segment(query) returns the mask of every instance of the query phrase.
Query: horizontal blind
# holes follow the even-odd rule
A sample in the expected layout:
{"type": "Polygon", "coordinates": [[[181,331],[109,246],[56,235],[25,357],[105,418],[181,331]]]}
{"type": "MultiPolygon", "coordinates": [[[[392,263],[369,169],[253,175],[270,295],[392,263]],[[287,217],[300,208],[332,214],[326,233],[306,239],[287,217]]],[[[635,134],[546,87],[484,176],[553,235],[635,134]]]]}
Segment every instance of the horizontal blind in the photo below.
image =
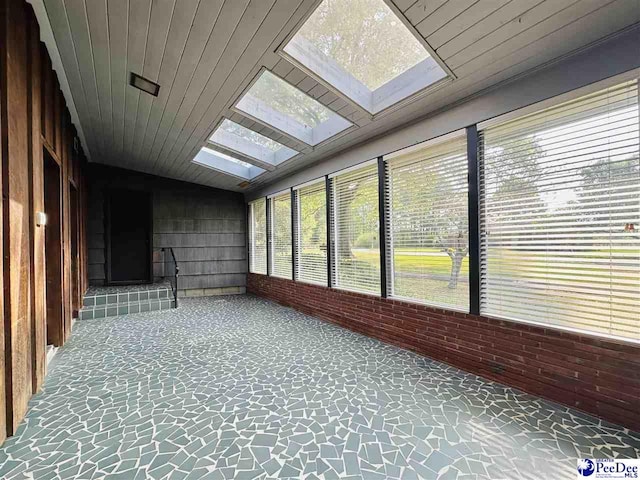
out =
{"type": "Polygon", "coordinates": [[[361,168],[350,169],[344,173],[339,173],[331,177],[332,252],[333,262],[332,267],[333,285],[339,288],[365,293],[380,294],[380,265],[377,164],[369,164],[361,168]]]}
{"type": "Polygon", "coordinates": [[[481,131],[479,144],[481,164],[481,310],[483,314],[560,326],[640,340],[640,178],[638,94],[637,81],[632,81],[481,131]]]}
{"type": "Polygon", "coordinates": [[[266,210],[266,198],[261,198],[254,201],[249,204],[249,235],[249,247],[250,273],[267,274],[267,233],[266,210]]]}
{"type": "Polygon", "coordinates": [[[327,285],[327,270],[326,195],[324,178],[323,180],[300,188],[295,191],[296,197],[296,260],[296,280],[327,285]]]}
{"type": "Polygon", "coordinates": [[[292,245],[291,212],[291,195],[289,191],[283,193],[269,198],[270,204],[271,253],[270,257],[271,265],[270,273],[275,276],[292,279],[292,245]]]}
{"type": "Polygon", "coordinates": [[[403,150],[385,158],[386,174],[386,198],[388,285],[390,296],[414,300],[440,306],[452,307],[461,310],[469,311],[468,172],[466,145],[466,137],[462,135],[436,144],[427,144],[403,150]]]}

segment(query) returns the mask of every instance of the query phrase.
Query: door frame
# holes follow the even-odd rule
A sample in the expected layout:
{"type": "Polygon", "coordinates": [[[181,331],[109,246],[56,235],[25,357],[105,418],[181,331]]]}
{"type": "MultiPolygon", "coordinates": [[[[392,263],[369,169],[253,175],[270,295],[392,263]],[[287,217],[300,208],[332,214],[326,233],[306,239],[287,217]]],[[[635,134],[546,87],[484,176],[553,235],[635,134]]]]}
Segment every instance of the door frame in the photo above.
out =
{"type": "Polygon", "coordinates": [[[104,212],[105,265],[105,285],[119,285],[148,284],[153,283],[153,193],[147,190],[118,187],[105,188],[103,194],[104,212]],[[114,281],[112,277],[111,260],[112,256],[111,251],[111,195],[118,191],[127,191],[140,193],[144,193],[147,197],[149,211],[148,228],[147,232],[148,236],[147,240],[148,246],[149,270],[147,279],[136,281],[114,281]]]}

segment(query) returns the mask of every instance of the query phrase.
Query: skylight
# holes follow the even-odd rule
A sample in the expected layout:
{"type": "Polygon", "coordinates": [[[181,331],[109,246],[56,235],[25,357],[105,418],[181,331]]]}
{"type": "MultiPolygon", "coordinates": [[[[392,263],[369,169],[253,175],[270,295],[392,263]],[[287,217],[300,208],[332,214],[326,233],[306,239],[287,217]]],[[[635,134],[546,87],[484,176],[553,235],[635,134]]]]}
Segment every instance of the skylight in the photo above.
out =
{"type": "Polygon", "coordinates": [[[207,147],[203,147],[192,161],[194,163],[230,175],[246,180],[251,180],[265,171],[265,170],[219,151],[207,147]]]}
{"type": "Polygon", "coordinates": [[[324,0],[284,48],[284,52],[326,82],[370,112],[374,114],[410,96],[447,76],[444,71],[383,0],[324,0]]]}
{"type": "Polygon", "coordinates": [[[295,156],[298,152],[254,131],[225,118],[209,139],[210,144],[221,147],[226,150],[258,162],[259,166],[268,168],[276,165],[295,156]]]}
{"type": "Polygon", "coordinates": [[[236,105],[237,109],[257,120],[295,138],[308,145],[314,146],[350,127],[352,124],[306,94],[265,69],[258,79],[244,95],[236,105]]]}

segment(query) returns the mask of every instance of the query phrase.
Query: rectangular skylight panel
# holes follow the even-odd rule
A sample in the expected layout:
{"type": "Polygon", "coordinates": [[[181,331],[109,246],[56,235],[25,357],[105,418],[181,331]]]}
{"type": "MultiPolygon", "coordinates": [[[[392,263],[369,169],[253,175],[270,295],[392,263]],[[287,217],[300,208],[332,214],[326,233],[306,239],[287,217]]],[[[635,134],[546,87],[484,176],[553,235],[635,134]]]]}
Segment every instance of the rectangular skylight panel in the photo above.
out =
{"type": "Polygon", "coordinates": [[[370,112],[374,114],[447,76],[444,71],[431,56],[427,50],[407,28],[383,0],[323,0],[315,11],[286,45],[284,51],[299,63],[370,112]]]}
{"type": "Polygon", "coordinates": [[[268,164],[274,166],[297,155],[299,152],[230,120],[224,119],[223,121],[209,139],[211,143],[215,144],[244,156],[252,158],[268,164]]]}
{"type": "Polygon", "coordinates": [[[246,180],[251,180],[265,171],[261,168],[207,147],[203,147],[192,161],[197,164],[209,168],[246,180]]]}
{"type": "Polygon", "coordinates": [[[255,119],[297,139],[305,144],[313,146],[350,127],[352,124],[300,90],[270,72],[265,70],[237,104],[236,108],[255,119]]]}

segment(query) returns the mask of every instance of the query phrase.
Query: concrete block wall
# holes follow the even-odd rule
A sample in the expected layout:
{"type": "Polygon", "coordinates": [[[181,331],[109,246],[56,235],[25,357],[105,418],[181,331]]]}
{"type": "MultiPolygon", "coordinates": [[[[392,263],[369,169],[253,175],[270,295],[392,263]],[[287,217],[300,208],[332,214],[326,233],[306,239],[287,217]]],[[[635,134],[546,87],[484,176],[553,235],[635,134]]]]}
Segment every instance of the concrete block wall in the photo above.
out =
{"type": "MultiPolygon", "coordinates": [[[[89,254],[89,280],[92,285],[103,285],[105,280],[104,195],[107,188],[141,189],[153,193],[153,248],[173,247],[180,269],[179,296],[197,296],[236,293],[243,293],[246,283],[247,263],[245,205],[242,194],[192,184],[92,163],[89,170],[89,220],[88,224],[89,254]]],[[[162,274],[161,256],[154,256],[154,274],[158,276],[162,274]]]]}

